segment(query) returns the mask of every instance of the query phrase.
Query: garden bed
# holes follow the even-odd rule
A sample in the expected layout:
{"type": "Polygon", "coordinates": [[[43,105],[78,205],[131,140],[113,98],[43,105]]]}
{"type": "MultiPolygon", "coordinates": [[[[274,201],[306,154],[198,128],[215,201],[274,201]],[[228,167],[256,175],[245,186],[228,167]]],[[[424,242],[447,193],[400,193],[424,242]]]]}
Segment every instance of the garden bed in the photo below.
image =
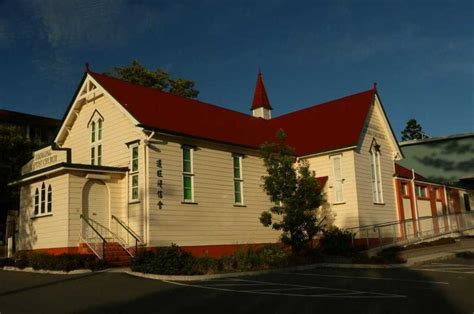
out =
{"type": "Polygon", "coordinates": [[[18,255],[14,258],[8,258],[0,259],[0,268],[4,268],[10,270],[18,269],[20,270],[29,269],[37,271],[42,270],[42,271],[65,272],[70,272],[78,270],[87,270],[96,271],[105,269],[107,265],[102,261],[98,259],[95,255],[77,254],[68,254],[52,255],[44,253],[23,253],[18,255]]]}
{"type": "Polygon", "coordinates": [[[192,256],[176,245],[170,247],[158,248],[154,251],[148,251],[142,252],[132,260],[131,269],[134,272],[163,275],[203,275],[258,271],[317,264],[333,263],[342,264],[373,264],[384,265],[405,263],[406,260],[398,256],[398,250],[385,250],[373,257],[369,257],[364,253],[354,250],[347,251],[342,254],[329,254],[317,249],[308,250],[297,254],[289,251],[280,245],[267,245],[257,249],[249,249],[238,251],[231,255],[218,258],[192,256]]]}

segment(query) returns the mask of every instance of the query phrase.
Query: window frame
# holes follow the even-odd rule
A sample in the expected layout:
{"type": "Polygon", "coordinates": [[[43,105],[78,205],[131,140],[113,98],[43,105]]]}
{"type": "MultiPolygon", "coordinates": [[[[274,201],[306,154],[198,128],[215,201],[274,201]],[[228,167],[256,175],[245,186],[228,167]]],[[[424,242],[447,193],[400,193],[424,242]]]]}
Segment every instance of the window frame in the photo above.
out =
{"type": "Polygon", "coordinates": [[[130,151],[130,160],[129,183],[129,203],[140,202],[139,179],[140,165],[139,161],[140,155],[139,147],[140,147],[138,143],[135,143],[129,147],[130,151]],[[134,150],[136,150],[136,157],[134,157],[134,150]],[[134,166],[134,161],[136,161],[136,169],[134,166]],[[136,198],[135,194],[136,191],[136,198]]]}
{"type": "Polygon", "coordinates": [[[377,144],[375,140],[374,140],[369,151],[370,155],[371,180],[372,192],[372,200],[374,204],[384,204],[383,185],[381,172],[381,168],[380,155],[381,157],[380,145],[377,144]]]}
{"type": "Polygon", "coordinates": [[[409,198],[410,195],[409,190],[409,183],[407,182],[401,182],[401,191],[402,197],[409,198]]]}
{"type": "Polygon", "coordinates": [[[33,195],[33,212],[30,218],[32,219],[40,217],[49,216],[53,215],[52,211],[53,209],[52,198],[52,192],[53,194],[52,188],[50,183],[47,189],[45,182],[41,182],[41,185],[39,185],[35,188],[35,192],[33,195]]]}
{"type": "Polygon", "coordinates": [[[336,154],[338,155],[334,155],[330,156],[332,162],[333,184],[332,184],[334,192],[334,200],[333,204],[341,204],[345,203],[344,192],[343,183],[344,185],[344,180],[342,172],[342,154],[336,154]],[[339,179],[336,173],[336,161],[338,161],[339,165],[339,179]],[[338,190],[340,187],[340,198],[338,198],[338,190]]]}
{"type": "Polygon", "coordinates": [[[182,194],[183,203],[195,203],[194,178],[194,148],[189,146],[185,146],[183,145],[181,149],[182,159],[181,157],[182,165],[182,190],[183,196],[182,194]],[[189,171],[185,171],[185,151],[189,151],[189,171]],[[186,198],[186,190],[190,189],[191,198],[186,198]],[[185,185],[186,178],[189,178],[190,187],[187,188],[185,185]]]}
{"type": "Polygon", "coordinates": [[[43,215],[46,213],[46,187],[44,181],[41,186],[40,199],[41,199],[40,204],[40,214],[43,215]]]}
{"type": "Polygon", "coordinates": [[[48,214],[52,212],[52,188],[50,183],[48,186],[47,193],[46,210],[46,211],[48,214]]]}
{"type": "Polygon", "coordinates": [[[429,199],[428,191],[428,187],[425,185],[419,184],[415,184],[415,194],[418,200],[419,199],[429,199]],[[421,195],[420,191],[424,191],[424,195],[421,195]]]}
{"type": "Polygon", "coordinates": [[[91,127],[90,138],[91,143],[90,152],[90,161],[91,165],[95,165],[100,166],[102,165],[103,149],[103,122],[105,121],[100,117],[90,123],[91,127]]]}
{"type": "Polygon", "coordinates": [[[233,171],[234,199],[234,205],[238,205],[242,206],[245,205],[244,198],[244,192],[243,194],[244,184],[243,171],[242,166],[243,162],[243,156],[239,155],[232,155],[232,167],[233,171]],[[237,186],[239,187],[240,191],[239,190],[240,198],[240,202],[237,202],[237,186]],[[235,163],[236,159],[238,163],[238,177],[236,177],[236,168],[235,163]]]}
{"type": "Polygon", "coordinates": [[[34,198],[34,209],[33,216],[38,216],[40,212],[40,193],[38,188],[35,189],[34,198]]]}

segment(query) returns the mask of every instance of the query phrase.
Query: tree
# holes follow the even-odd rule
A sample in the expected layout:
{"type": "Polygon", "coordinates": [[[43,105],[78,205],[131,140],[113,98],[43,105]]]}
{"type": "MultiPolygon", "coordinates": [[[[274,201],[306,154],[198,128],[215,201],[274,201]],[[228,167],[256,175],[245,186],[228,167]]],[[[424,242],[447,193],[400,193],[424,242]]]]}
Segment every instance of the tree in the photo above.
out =
{"type": "Polygon", "coordinates": [[[291,245],[293,251],[296,252],[308,247],[319,230],[318,219],[318,209],[325,202],[324,195],[320,192],[316,178],[309,168],[309,163],[305,160],[298,162],[295,168],[295,159],[292,148],[285,143],[286,136],[282,129],[277,134],[277,143],[262,144],[261,153],[267,171],[267,175],[262,177],[264,182],[263,187],[266,193],[275,205],[268,210],[261,212],[260,221],[264,226],[282,231],[281,239],[283,243],[291,245]]]}
{"type": "Polygon", "coordinates": [[[36,142],[26,139],[24,135],[24,131],[18,127],[5,125],[0,125],[0,171],[2,175],[0,177],[0,221],[4,220],[7,210],[17,209],[19,205],[19,197],[18,188],[8,186],[8,183],[18,179],[21,173],[22,166],[28,162],[32,157],[32,152],[39,148],[40,144],[36,142]]]}
{"type": "Polygon", "coordinates": [[[402,137],[402,141],[421,139],[424,139],[429,137],[423,131],[421,126],[417,121],[416,119],[411,119],[407,121],[405,128],[401,133],[402,137]]]}
{"type": "Polygon", "coordinates": [[[195,84],[193,81],[181,78],[177,78],[175,79],[171,78],[169,73],[159,68],[152,70],[147,69],[141,64],[137,60],[133,60],[130,66],[115,67],[113,71],[107,74],[124,80],[133,83],[149,87],[163,91],[190,98],[197,98],[199,91],[194,88],[195,84]]]}

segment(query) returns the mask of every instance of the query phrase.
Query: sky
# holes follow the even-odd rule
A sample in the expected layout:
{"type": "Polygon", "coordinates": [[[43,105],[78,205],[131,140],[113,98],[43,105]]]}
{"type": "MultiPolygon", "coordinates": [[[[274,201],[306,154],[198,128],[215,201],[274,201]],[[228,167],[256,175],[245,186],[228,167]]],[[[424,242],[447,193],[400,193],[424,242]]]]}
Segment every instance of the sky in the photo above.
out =
{"type": "MultiPolygon", "coordinates": [[[[149,68],[162,68],[175,77],[182,77],[195,81],[200,100],[249,114],[257,73],[260,66],[275,116],[369,89],[377,81],[379,94],[395,133],[398,138],[408,119],[417,118],[427,135],[438,136],[474,131],[474,1],[426,0],[291,1],[275,0],[246,1],[232,0],[185,1],[67,0],[0,0],[0,108],[59,118],[63,116],[83,75],[85,61],[89,62],[91,70],[102,73],[136,59],[149,68]]],[[[341,132],[335,120],[335,132],[341,132]]]]}

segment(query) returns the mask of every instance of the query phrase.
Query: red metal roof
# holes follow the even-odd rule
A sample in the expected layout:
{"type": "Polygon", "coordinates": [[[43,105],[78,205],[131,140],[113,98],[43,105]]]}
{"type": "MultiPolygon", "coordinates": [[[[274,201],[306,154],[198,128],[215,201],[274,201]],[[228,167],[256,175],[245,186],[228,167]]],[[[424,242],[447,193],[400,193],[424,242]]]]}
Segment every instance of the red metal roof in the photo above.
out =
{"type": "MultiPolygon", "coordinates": [[[[413,177],[412,172],[413,171],[409,169],[402,166],[397,163],[395,163],[395,172],[397,177],[412,179],[413,177]]],[[[415,178],[416,180],[427,181],[427,179],[419,174],[415,172],[415,178]]]]}
{"type": "Polygon", "coordinates": [[[298,156],[340,148],[358,145],[360,133],[363,129],[366,117],[374,98],[375,89],[339,99],[284,115],[273,119],[267,120],[227,109],[192,99],[179,96],[127,82],[101,74],[89,72],[98,83],[106,90],[142,125],[164,132],[179,134],[248,147],[257,148],[265,142],[273,141],[278,130],[283,129],[287,135],[287,143],[293,147],[298,156]]]}
{"type": "Polygon", "coordinates": [[[251,110],[253,110],[261,107],[272,110],[273,109],[270,104],[266,91],[263,81],[263,79],[261,71],[259,71],[256,83],[252,105],[251,110]]]}
{"type": "Polygon", "coordinates": [[[328,176],[323,176],[321,177],[316,177],[316,179],[318,183],[318,190],[320,191],[324,189],[324,187],[326,184],[328,180],[328,176]]]}

